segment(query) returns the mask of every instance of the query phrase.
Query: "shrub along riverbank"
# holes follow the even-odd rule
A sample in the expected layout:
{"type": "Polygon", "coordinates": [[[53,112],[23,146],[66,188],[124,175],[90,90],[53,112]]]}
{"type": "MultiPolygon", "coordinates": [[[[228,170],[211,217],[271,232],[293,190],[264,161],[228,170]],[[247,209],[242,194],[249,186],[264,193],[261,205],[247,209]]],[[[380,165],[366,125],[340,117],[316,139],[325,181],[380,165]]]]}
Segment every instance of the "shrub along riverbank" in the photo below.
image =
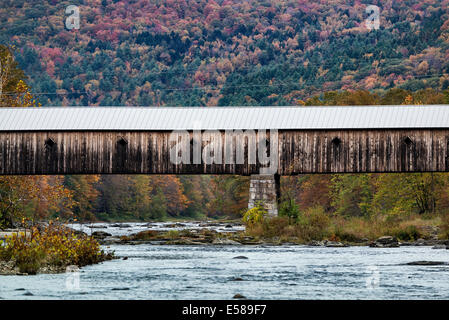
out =
{"type": "Polygon", "coordinates": [[[77,233],[61,225],[54,225],[51,221],[48,226],[39,228],[35,227],[31,228],[28,232],[20,232],[14,233],[3,241],[0,241],[0,274],[26,274],[49,273],[57,273],[64,272],[67,266],[74,265],[80,267],[105,261],[113,258],[113,253],[107,253],[101,250],[99,243],[93,238],[81,233],[77,233]]]}
{"type": "Polygon", "coordinates": [[[370,242],[383,236],[392,236],[403,242],[412,242],[419,239],[430,240],[447,240],[449,235],[449,219],[444,215],[415,215],[399,216],[347,217],[327,214],[321,207],[314,207],[292,216],[268,217],[262,206],[258,206],[246,212],[242,220],[246,223],[246,235],[263,239],[277,239],[282,242],[292,242],[307,243],[311,241],[340,241],[353,244],[370,242]]]}

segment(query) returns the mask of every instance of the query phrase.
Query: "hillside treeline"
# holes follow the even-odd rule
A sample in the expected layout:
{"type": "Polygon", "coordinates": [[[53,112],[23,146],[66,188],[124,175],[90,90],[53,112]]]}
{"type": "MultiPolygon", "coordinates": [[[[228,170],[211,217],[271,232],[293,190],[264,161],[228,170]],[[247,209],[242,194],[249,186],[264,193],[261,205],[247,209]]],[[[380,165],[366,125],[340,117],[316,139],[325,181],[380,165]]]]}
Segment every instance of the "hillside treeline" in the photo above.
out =
{"type": "MultiPolygon", "coordinates": [[[[0,220],[3,226],[29,218],[36,221],[50,219],[89,221],[136,221],[184,219],[240,218],[247,207],[249,183],[249,177],[219,176],[194,176],[96,175],[61,176],[0,177],[0,220]]],[[[281,181],[282,197],[280,207],[281,215],[295,217],[309,210],[318,208],[329,216],[352,217],[386,217],[393,216],[405,218],[409,215],[418,215],[429,216],[449,213],[449,173],[414,173],[412,174],[386,174],[302,175],[298,177],[283,177],[281,181]]]]}
{"type": "Polygon", "coordinates": [[[449,87],[449,0],[385,0],[348,0],[325,1],[297,0],[178,0],[174,1],[144,0],[111,0],[45,1],[3,0],[0,5],[0,44],[14,44],[18,50],[16,56],[20,66],[27,74],[34,94],[43,105],[296,105],[310,97],[327,91],[342,90],[366,90],[382,92],[394,87],[414,91],[426,88],[444,90],[449,87]],[[67,17],[64,10],[70,5],[78,5],[80,12],[80,29],[67,30],[64,24],[67,17]],[[380,9],[380,29],[368,31],[365,22],[369,15],[365,10],[368,5],[377,5],[380,9]]]}

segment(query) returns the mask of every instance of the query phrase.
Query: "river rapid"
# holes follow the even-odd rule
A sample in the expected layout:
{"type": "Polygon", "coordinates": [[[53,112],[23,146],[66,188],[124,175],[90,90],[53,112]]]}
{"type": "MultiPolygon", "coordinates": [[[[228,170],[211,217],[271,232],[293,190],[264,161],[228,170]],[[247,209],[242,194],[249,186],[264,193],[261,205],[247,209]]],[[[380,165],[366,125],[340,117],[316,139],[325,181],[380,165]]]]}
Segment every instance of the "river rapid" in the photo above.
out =
{"type": "MultiPolygon", "coordinates": [[[[103,248],[107,250],[114,250],[119,259],[85,267],[78,271],[61,274],[43,274],[31,276],[0,276],[0,299],[232,299],[236,293],[250,299],[449,299],[449,265],[420,266],[404,264],[409,262],[423,260],[449,262],[449,250],[408,246],[396,248],[347,247],[343,248],[313,247],[295,245],[275,246],[245,246],[241,245],[227,246],[208,245],[182,246],[141,244],[137,245],[112,245],[103,248]]],[[[124,229],[122,233],[131,233],[144,225],[135,224],[124,229]]],[[[108,231],[112,228],[105,226],[108,231]]]]}

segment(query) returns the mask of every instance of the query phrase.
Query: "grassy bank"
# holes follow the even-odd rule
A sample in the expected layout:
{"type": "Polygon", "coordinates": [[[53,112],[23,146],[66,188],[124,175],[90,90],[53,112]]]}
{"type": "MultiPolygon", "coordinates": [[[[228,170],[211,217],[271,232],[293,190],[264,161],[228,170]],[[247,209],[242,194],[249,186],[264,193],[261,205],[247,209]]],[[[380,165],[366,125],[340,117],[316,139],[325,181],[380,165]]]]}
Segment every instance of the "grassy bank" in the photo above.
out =
{"type": "Polygon", "coordinates": [[[72,265],[80,267],[105,261],[113,258],[113,253],[107,253],[101,250],[99,243],[95,239],[83,234],[76,234],[71,230],[61,225],[55,225],[51,223],[48,226],[40,229],[33,227],[27,234],[23,233],[15,233],[0,242],[0,273],[7,274],[26,274],[49,273],[64,272],[67,266],[72,265]]]}
{"type": "Polygon", "coordinates": [[[243,220],[246,226],[246,231],[230,232],[218,232],[214,230],[203,229],[191,230],[172,230],[166,231],[148,230],[127,236],[123,236],[118,239],[109,239],[104,243],[144,243],[148,241],[157,244],[174,244],[187,245],[210,244],[246,244],[250,245],[267,243],[274,244],[290,243],[307,244],[313,241],[329,241],[352,245],[367,245],[383,236],[391,236],[396,238],[401,242],[413,243],[420,239],[424,239],[427,245],[433,245],[449,238],[449,220],[446,215],[421,215],[417,214],[401,215],[380,215],[373,217],[361,217],[334,215],[327,213],[319,207],[312,208],[301,212],[296,217],[269,217],[261,207],[257,207],[245,212],[243,220]]]}
{"type": "Polygon", "coordinates": [[[444,215],[430,216],[422,215],[392,216],[360,217],[331,216],[319,208],[312,208],[293,218],[285,217],[267,217],[262,208],[257,208],[245,215],[243,219],[247,226],[245,234],[261,239],[277,239],[281,241],[290,241],[304,243],[314,240],[320,241],[324,240],[339,241],[353,243],[372,241],[382,236],[393,236],[402,241],[414,241],[418,239],[448,239],[449,231],[449,219],[444,215]]]}

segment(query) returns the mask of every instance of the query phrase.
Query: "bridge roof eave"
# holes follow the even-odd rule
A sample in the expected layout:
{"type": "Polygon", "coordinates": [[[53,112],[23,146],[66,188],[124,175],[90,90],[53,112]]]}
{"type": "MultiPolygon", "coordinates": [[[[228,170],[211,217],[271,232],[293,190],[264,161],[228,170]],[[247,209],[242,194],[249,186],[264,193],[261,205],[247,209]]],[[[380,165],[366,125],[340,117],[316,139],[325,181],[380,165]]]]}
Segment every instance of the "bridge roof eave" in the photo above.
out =
{"type": "Polygon", "coordinates": [[[202,130],[218,130],[249,129],[256,130],[260,129],[293,130],[336,130],[399,129],[449,129],[449,105],[431,105],[429,106],[370,106],[282,107],[87,107],[2,108],[0,108],[0,131],[158,131],[191,130],[198,129],[199,122],[202,130]]]}

